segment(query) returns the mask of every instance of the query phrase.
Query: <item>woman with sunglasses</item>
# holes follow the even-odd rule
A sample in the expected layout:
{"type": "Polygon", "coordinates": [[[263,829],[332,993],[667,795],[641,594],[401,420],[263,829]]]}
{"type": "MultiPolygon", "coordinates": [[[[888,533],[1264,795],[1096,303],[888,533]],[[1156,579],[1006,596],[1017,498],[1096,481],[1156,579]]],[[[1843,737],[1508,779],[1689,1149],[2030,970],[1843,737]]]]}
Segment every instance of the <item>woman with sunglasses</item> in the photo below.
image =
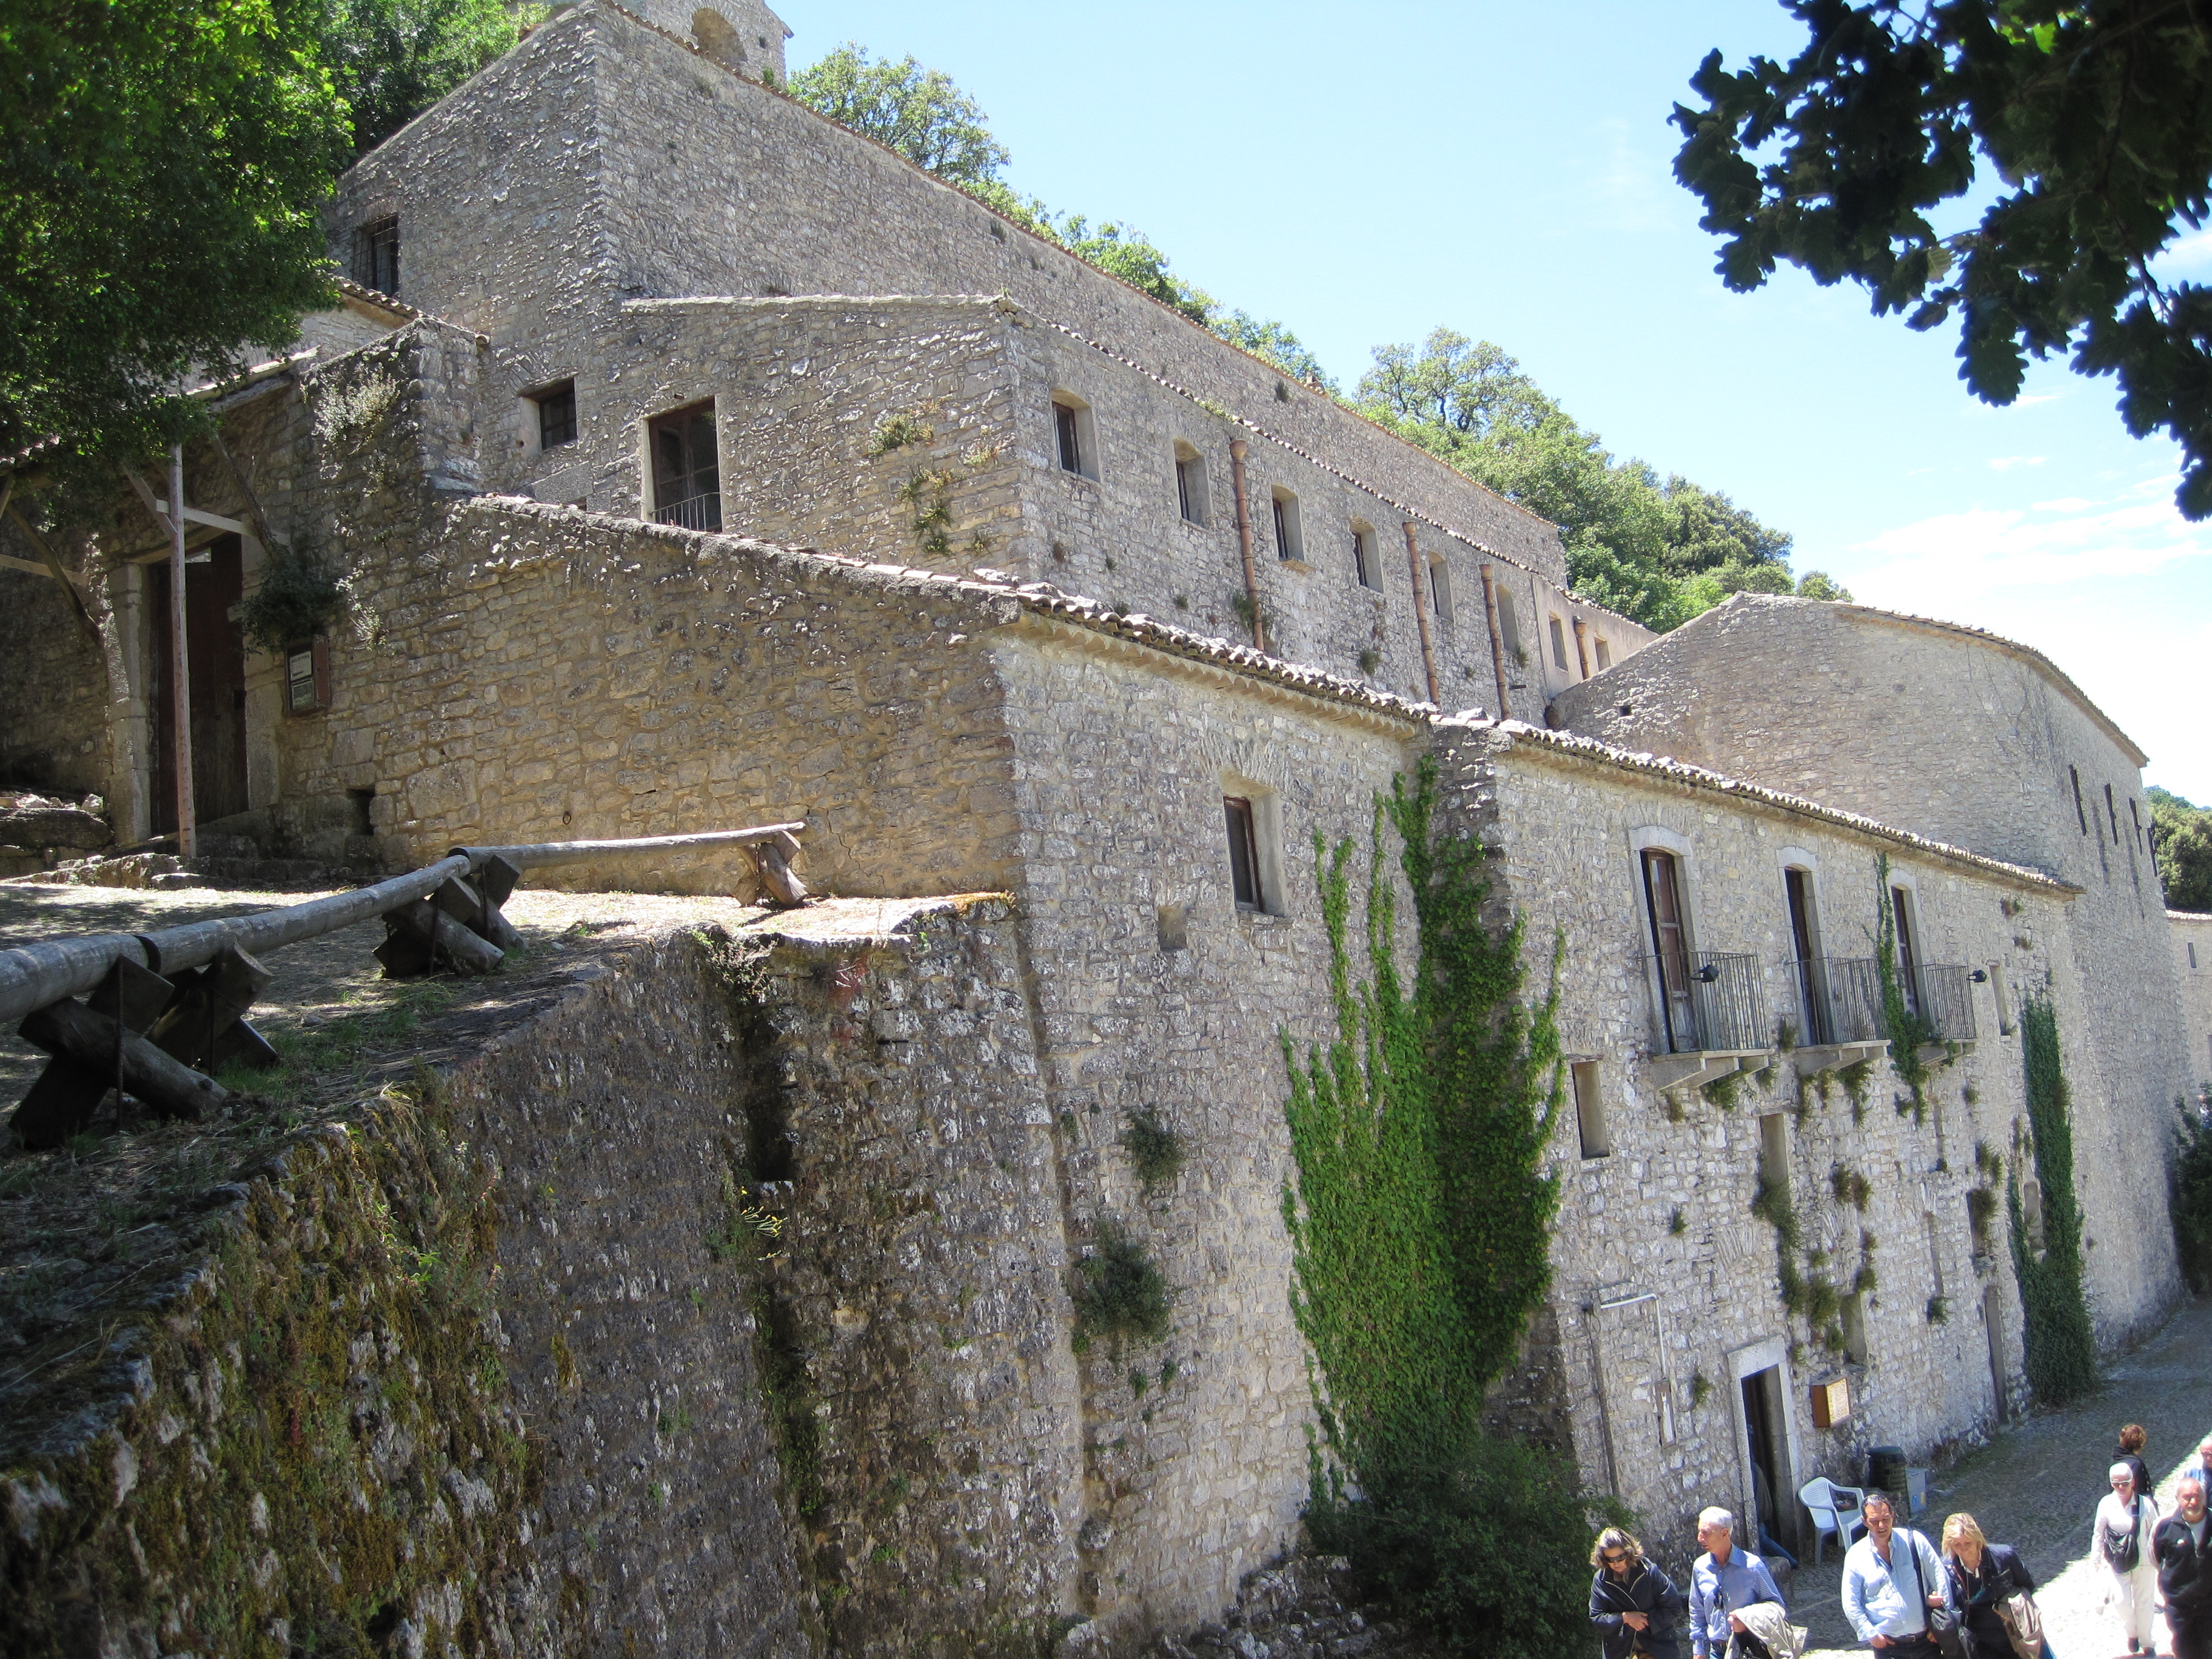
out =
{"type": "Polygon", "coordinates": [[[1632,1656],[1648,1656],[1650,1659],[1680,1659],[1676,1626],[1686,1608],[1686,1599],[1661,1570],[1645,1559],[1639,1540],[1619,1528],[1608,1528],[1598,1536],[1590,1561],[1596,1572],[1591,1591],[1590,1618],[1601,1637],[1604,1659],[1632,1659],[1632,1656]]]}

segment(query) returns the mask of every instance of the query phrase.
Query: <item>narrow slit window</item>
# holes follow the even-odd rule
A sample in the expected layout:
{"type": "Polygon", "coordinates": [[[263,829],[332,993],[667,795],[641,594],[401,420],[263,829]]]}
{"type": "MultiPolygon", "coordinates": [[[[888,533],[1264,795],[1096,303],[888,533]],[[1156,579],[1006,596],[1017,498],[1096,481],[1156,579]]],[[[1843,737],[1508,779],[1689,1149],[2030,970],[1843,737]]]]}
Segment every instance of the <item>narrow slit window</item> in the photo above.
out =
{"type": "Polygon", "coordinates": [[[1612,665],[1612,659],[1607,641],[1602,635],[1595,639],[1595,646],[1597,665],[1601,672],[1607,670],[1612,665]]]}
{"type": "Polygon", "coordinates": [[[1054,407],[1058,444],[1060,465],[1063,471],[1082,476],[1086,471],[1079,423],[1076,410],[1065,403],[1055,402],[1054,407]]]}
{"type": "Polygon", "coordinates": [[[1259,859],[1252,800],[1244,797],[1224,797],[1224,807],[1230,851],[1232,891],[1235,902],[1239,909],[1256,911],[1262,907],[1259,878],[1259,859]]]}
{"type": "Polygon", "coordinates": [[[1565,672],[1568,666],[1565,631],[1561,618],[1556,615],[1549,617],[1549,633],[1554,665],[1560,672],[1565,672]]]}
{"type": "Polygon", "coordinates": [[[1175,464],[1179,509],[1182,520],[1202,527],[1210,523],[1210,498],[1206,463],[1195,450],[1179,443],[1176,447],[1175,464]]]}
{"type": "Polygon", "coordinates": [[[540,450],[548,450],[574,442],[577,435],[575,392],[573,380],[565,381],[530,395],[538,412],[540,450]]]}
{"type": "Polygon", "coordinates": [[[1431,560],[1429,568],[1431,603],[1435,617],[1440,623],[1449,625],[1454,622],[1453,595],[1448,566],[1443,560],[1431,560]]]}
{"type": "Polygon", "coordinates": [[[2112,786],[2108,783],[2102,787],[2111,828],[2112,842],[2117,847],[2119,843],[2114,795],[2112,786]]]}
{"type": "Polygon", "coordinates": [[[2131,797],[2130,801],[2132,830],[2136,842],[2141,845],[2144,841],[2142,827],[2139,811],[2136,799],[2131,797]]]}
{"type": "Polygon", "coordinates": [[[1585,1159],[1610,1157],[1611,1150],[1600,1085],[1599,1063],[1592,1060],[1571,1062],[1571,1075],[1578,1125],[1582,1157],[1585,1159]]]}
{"type": "Polygon", "coordinates": [[[1374,568],[1372,532],[1363,526],[1353,525],[1351,533],[1351,550],[1354,572],[1358,584],[1364,588],[1375,589],[1380,586],[1374,568]]]}
{"type": "Polygon", "coordinates": [[[2081,833],[2086,836],[2089,833],[2082,798],[2077,768],[2069,764],[2069,771],[2072,784],[2073,795],[2081,833]]]}

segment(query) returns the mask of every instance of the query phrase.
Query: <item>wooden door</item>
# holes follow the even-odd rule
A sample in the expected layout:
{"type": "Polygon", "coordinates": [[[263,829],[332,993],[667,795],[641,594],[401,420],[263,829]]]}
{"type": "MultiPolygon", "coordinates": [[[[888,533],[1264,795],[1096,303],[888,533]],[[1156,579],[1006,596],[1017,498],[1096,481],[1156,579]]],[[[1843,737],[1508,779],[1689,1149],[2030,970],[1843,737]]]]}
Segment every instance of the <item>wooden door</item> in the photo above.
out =
{"type": "Polygon", "coordinates": [[[1892,888],[1889,895],[1895,924],[1896,970],[1907,1008],[1918,1013],[1919,993],[1916,944],[1912,935],[1907,891],[1901,888],[1892,888]]]}
{"type": "MultiPolygon", "coordinates": [[[[191,555],[186,568],[185,609],[195,817],[202,825],[240,813],[247,808],[245,717],[246,672],[243,640],[233,613],[242,596],[242,546],[237,535],[227,535],[191,555]]],[[[149,713],[153,725],[152,829],[158,835],[177,830],[175,729],[172,698],[171,566],[166,562],[148,567],[149,713]]]]}
{"type": "Polygon", "coordinates": [[[1691,1051],[1697,1047],[1696,1022],[1678,861],[1673,854],[1656,849],[1646,849],[1642,854],[1650,924],[1661,982],[1670,1052],[1691,1051]]]}
{"type": "Polygon", "coordinates": [[[1821,965],[1816,959],[1816,947],[1812,911],[1813,902],[1810,872],[1795,867],[1785,869],[1785,882],[1792,931],[1793,948],[1804,1024],[1804,1042],[1820,1045],[1830,1041],[1825,995],[1821,994],[1825,977],[1821,965]]]}

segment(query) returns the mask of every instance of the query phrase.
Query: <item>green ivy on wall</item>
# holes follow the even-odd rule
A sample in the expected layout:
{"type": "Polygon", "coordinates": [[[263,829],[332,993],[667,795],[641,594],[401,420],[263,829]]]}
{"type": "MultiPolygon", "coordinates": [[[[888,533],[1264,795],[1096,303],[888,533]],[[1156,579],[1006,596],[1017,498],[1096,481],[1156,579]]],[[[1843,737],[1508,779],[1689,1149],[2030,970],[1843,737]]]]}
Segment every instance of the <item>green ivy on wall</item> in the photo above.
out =
{"type": "Polygon", "coordinates": [[[1898,971],[1895,903],[1889,882],[1890,863],[1887,852],[1877,854],[1876,965],[1882,1000],[1885,1031],[1889,1042],[1892,1070],[1911,1090],[1911,1111],[1917,1124],[1925,1121],[1924,1089],[1929,1069],[1919,1056],[1919,1048],[1936,1040],[1934,1026],[1909,1000],[1898,971]]]}
{"type": "Polygon", "coordinates": [[[2012,1256],[2023,1308],[2023,1337],[2027,1381],[2039,1399],[2054,1406],[2081,1397],[2098,1387],[2094,1340],[2081,1283],[2082,1218],[2075,1193],[2069,1088],[2064,1075],[2054,1009],[2046,997],[2026,1000],[2021,1015],[2032,1153],[2041,1194],[2042,1247],[2039,1253],[2029,1236],[2016,1157],[2007,1171],[2007,1202],[2012,1256]]]}

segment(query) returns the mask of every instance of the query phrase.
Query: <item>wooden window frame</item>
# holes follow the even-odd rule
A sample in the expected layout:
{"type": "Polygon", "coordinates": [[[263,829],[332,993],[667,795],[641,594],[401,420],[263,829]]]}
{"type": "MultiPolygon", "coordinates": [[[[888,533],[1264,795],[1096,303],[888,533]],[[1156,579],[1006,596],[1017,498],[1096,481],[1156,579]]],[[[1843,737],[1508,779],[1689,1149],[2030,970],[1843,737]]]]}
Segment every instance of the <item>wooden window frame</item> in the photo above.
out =
{"type": "Polygon", "coordinates": [[[1261,913],[1265,908],[1255,803],[1250,797],[1224,796],[1223,801],[1226,831],[1230,852],[1232,897],[1239,912],[1261,913]]]}
{"type": "Polygon", "coordinates": [[[579,435],[574,383],[572,378],[550,385],[525,395],[537,412],[538,425],[538,444],[540,453],[575,442],[579,435]],[[552,411],[562,410],[565,404],[565,421],[550,417],[552,411]]]}

